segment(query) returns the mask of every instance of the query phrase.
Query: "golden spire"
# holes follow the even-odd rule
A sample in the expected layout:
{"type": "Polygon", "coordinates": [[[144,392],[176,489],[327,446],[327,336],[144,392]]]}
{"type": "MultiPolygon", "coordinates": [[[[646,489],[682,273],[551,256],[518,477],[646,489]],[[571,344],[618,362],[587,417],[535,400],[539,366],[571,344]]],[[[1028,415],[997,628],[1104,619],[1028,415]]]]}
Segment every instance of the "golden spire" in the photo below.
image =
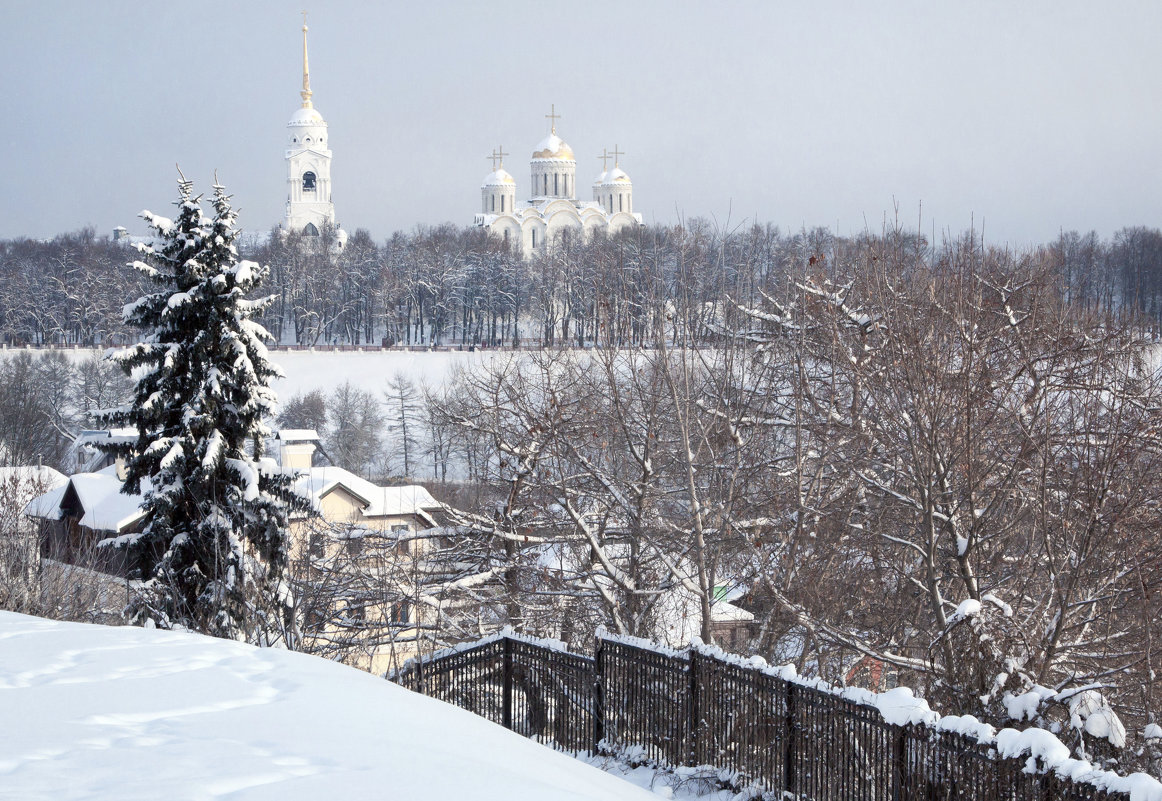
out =
{"type": "Polygon", "coordinates": [[[303,87],[300,93],[303,101],[303,108],[313,108],[311,99],[312,93],[309,82],[309,72],[307,50],[307,36],[308,28],[306,24],[307,11],[303,11],[303,25],[302,29],[303,35],[303,87]]]}
{"type": "Polygon", "coordinates": [[[551,119],[551,134],[555,135],[556,132],[555,127],[555,121],[561,117],[555,114],[555,104],[551,104],[551,111],[550,115],[545,115],[547,119],[551,119]]]}

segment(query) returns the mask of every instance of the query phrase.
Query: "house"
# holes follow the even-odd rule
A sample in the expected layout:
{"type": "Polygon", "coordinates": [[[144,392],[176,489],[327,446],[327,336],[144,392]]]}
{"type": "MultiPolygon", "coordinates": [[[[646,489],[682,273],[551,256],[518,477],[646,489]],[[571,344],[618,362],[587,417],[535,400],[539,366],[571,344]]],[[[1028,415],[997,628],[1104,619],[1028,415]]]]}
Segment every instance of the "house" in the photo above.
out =
{"type": "Polygon", "coordinates": [[[32,499],[25,507],[25,514],[40,524],[40,550],[43,557],[70,564],[78,564],[118,576],[126,576],[130,568],[126,553],[115,548],[101,547],[101,543],[141,531],[145,521],[141,495],[126,495],[121,492],[123,482],[115,463],[94,472],[77,473],[67,478],[63,484],[32,499]]]}
{"type": "MultiPolygon", "coordinates": [[[[358,646],[356,654],[331,654],[362,667],[375,667],[382,646],[416,639],[415,594],[418,563],[443,533],[446,510],[425,488],[417,485],[383,487],[334,465],[313,465],[319,436],[313,430],[284,430],[273,433],[267,450],[283,470],[295,475],[295,489],[308,500],[311,511],[293,516],[290,526],[292,571],[306,616],[305,635],[321,644],[331,642],[343,648],[358,646]]],[[[136,435],[131,432],[88,432],[76,443],[77,462],[99,469],[70,476],[23,504],[25,514],[38,523],[41,555],[61,562],[84,565],[122,578],[144,565],[129,562],[143,557],[112,547],[120,538],[140,532],[146,524],[143,494],[123,494],[123,465],[85,452],[95,442],[136,435]]]]}

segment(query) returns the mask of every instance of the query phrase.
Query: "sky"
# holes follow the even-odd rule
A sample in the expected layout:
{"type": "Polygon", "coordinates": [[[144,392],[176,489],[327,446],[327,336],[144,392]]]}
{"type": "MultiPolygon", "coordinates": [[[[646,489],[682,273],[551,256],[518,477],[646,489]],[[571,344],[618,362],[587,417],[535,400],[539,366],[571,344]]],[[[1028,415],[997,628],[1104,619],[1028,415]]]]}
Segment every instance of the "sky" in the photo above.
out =
{"type": "Polygon", "coordinates": [[[551,104],[561,116],[556,130],[578,155],[579,198],[588,200],[603,148],[619,147],[634,187],[634,207],[648,223],[671,224],[701,216],[728,230],[755,221],[791,231],[823,225],[847,236],[893,223],[939,238],[975,227],[990,242],[1019,248],[1053,239],[1061,230],[1095,230],[1105,238],[1124,225],[1162,226],[1162,4],[1156,0],[1025,2],[685,2],[336,2],[210,1],[179,3],[4,0],[0,60],[6,121],[0,131],[7,155],[0,184],[0,237],[47,237],[89,226],[106,235],[118,224],[143,234],[142,208],[167,214],[176,195],[176,164],[206,192],[216,176],[234,196],[244,229],[267,230],[285,214],[287,121],[300,104],[302,9],[307,9],[313,103],[329,123],[335,215],[346,230],[367,229],[377,241],[420,225],[471,224],[493,148],[502,145],[521,200],[529,195],[529,156],[548,131],[551,104]]]}

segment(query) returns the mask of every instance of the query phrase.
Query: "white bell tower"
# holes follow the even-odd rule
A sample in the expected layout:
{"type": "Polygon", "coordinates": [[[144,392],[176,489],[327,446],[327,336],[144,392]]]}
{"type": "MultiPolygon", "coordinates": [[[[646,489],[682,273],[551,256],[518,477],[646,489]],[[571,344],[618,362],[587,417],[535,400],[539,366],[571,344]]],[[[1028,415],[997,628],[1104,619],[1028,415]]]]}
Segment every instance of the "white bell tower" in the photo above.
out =
{"type": "Polygon", "coordinates": [[[303,38],[303,63],[302,106],[294,114],[288,124],[288,146],[285,154],[288,170],[288,193],[284,227],[288,230],[317,236],[326,224],[335,225],[334,207],[331,198],[331,169],[332,153],[329,148],[327,123],[312,104],[307,53],[307,34],[306,15],[304,11],[303,38]]]}

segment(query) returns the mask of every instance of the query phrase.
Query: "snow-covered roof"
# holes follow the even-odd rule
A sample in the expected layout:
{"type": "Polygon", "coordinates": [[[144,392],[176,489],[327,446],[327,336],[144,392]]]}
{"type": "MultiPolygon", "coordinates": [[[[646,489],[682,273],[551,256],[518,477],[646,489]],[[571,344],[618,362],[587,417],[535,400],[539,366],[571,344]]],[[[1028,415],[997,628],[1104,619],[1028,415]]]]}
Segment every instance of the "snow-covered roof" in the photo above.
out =
{"type": "Polygon", "coordinates": [[[423,486],[413,485],[382,487],[374,484],[342,468],[333,466],[321,466],[299,473],[296,483],[296,489],[316,503],[339,486],[366,503],[362,513],[365,518],[414,515],[441,506],[423,486]]]}
{"type": "Polygon", "coordinates": [[[420,695],[375,676],[318,657],[191,634],[148,629],[58,622],[0,611],[4,643],[0,672],[5,714],[0,736],[4,797],[67,799],[271,799],[294,801],[332,797],[420,799],[462,798],[477,801],[645,801],[658,796],[455,707],[420,695]]]}
{"type": "MultiPolygon", "coordinates": [[[[75,494],[83,513],[77,523],[95,531],[110,532],[121,532],[141,519],[145,514],[141,507],[143,495],[126,495],[121,492],[122,482],[117,476],[115,467],[111,466],[95,473],[79,473],[68,478],[67,482],[31,500],[25,507],[25,514],[35,518],[58,520],[62,517],[61,505],[70,489],[75,494]]],[[[149,488],[147,480],[142,486],[149,488]]]]}
{"type": "Polygon", "coordinates": [[[37,487],[43,490],[60,486],[67,483],[68,477],[51,467],[40,465],[29,465],[27,466],[16,466],[0,467],[0,483],[17,482],[22,485],[29,485],[37,487]]]}
{"type": "Polygon", "coordinates": [[[67,484],[67,482],[33,498],[26,504],[23,511],[25,515],[40,519],[59,520],[62,516],[60,506],[67,484]]]}
{"type": "Polygon", "coordinates": [[[71,477],[70,484],[76,493],[84,512],[78,523],[83,526],[98,531],[119,532],[141,519],[145,514],[141,507],[143,499],[141,495],[127,495],[120,492],[123,484],[116,475],[115,468],[111,467],[99,472],[78,474],[71,477]]]}
{"type": "Polygon", "coordinates": [[[755,618],[754,614],[731,603],[723,600],[713,601],[711,608],[711,622],[724,622],[753,621],[755,618]]]}
{"type": "Polygon", "coordinates": [[[281,429],[273,433],[274,438],[286,442],[315,442],[321,440],[316,430],[312,429],[281,429]]]}

